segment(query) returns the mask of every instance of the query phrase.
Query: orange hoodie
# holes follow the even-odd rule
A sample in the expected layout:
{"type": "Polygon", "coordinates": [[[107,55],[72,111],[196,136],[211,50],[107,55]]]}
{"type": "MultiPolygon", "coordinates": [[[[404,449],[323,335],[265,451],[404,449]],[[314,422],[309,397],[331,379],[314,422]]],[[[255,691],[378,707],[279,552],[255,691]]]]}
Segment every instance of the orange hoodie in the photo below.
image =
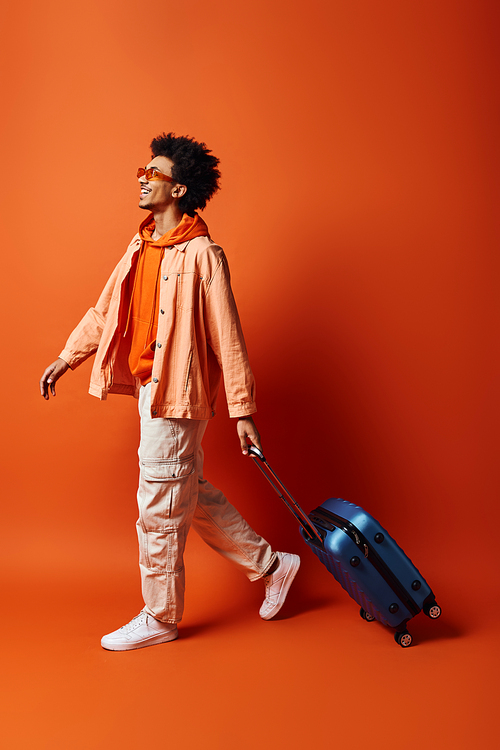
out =
{"type": "Polygon", "coordinates": [[[129,359],[129,364],[132,374],[139,379],[142,385],[146,385],[151,380],[158,324],[158,309],[160,270],[166,247],[193,239],[199,236],[209,236],[208,227],[197,213],[192,217],[185,213],[177,226],[157,240],[152,240],[155,225],[153,214],[149,215],[140,225],[139,232],[142,242],[137,264],[130,304],[126,332],[131,340],[129,359]]]}

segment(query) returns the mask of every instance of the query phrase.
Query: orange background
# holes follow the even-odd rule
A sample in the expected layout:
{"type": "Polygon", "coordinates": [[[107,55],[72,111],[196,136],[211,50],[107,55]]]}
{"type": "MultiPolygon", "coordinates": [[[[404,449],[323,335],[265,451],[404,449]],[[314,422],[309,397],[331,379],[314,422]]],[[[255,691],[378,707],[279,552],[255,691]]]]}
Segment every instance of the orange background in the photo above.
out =
{"type": "Polygon", "coordinates": [[[52,0],[10,4],[1,46],[4,107],[2,148],[3,264],[1,301],[3,326],[2,543],[3,732],[7,748],[132,748],[141,743],[184,748],[299,748],[313,743],[352,748],[482,747],[495,744],[498,697],[498,314],[498,8],[495,2],[378,0],[230,3],[89,0],[84,6],[52,0]],[[409,626],[418,644],[407,651],[397,647],[386,629],[361,621],[355,606],[302,543],[293,520],[240,449],[222,397],[206,438],[206,472],[275,548],[302,553],[302,569],[279,620],[266,624],[256,616],[263,595],[260,584],[250,585],[192,534],[187,549],[188,593],[181,637],[177,643],[119,655],[100,650],[99,637],[129,620],[141,607],[134,523],[138,427],[134,400],[113,396],[104,404],[86,395],[90,362],[59,382],[57,399],[45,404],[36,386],[43,369],[59,354],[70,331],[93,302],[141,220],[135,171],[149,159],[148,142],[164,129],[204,140],[221,160],[223,188],[204,213],[212,234],[227,252],[258,390],[258,424],[269,460],[307,511],[334,494],[363,505],[386,525],[428,578],[445,613],[437,623],[420,616],[409,626]]]}

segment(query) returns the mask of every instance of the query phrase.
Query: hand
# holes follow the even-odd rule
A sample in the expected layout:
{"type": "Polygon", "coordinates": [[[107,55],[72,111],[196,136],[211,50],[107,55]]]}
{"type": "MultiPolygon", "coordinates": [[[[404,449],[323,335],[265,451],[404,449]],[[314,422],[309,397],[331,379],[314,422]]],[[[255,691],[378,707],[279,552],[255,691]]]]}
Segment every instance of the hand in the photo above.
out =
{"type": "Polygon", "coordinates": [[[49,389],[50,387],[50,392],[54,398],[56,394],[55,389],[55,382],[69,369],[69,365],[65,361],[59,358],[46,368],[40,380],[40,391],[42,396],[47,400],[49,399],[49,389]]]}
{"type": "Polygon", "coordinates": [[[240,444],[243,455],[248,455],[248,440],[262,452],[262,448],[259,433],[254,423],[253,418],[251,416],[243,418],[239,418],[237,424],[237,430],[240,441],[240,444]]]}

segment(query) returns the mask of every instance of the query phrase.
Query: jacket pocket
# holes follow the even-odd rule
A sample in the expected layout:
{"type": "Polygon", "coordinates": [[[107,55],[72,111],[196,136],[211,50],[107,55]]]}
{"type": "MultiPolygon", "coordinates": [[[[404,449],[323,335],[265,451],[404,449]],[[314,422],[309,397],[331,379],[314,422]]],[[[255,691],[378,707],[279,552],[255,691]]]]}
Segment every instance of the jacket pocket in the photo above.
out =
{"type": "Polygon", "coordinates": [[[177,306],[184,310],[191,310],[196,307],[200,292],[200,285],[203,278],[196,272],[184,272],[177,274],[177,306]]]}
{"type": "Polygon", "coordinates": [[[183,479],[193,474],[195,467],[194,454],[180,459],[143,459],[141,463],[143,477],[146,481],[159,482],[174,481],[179,479],[183,479]]]}

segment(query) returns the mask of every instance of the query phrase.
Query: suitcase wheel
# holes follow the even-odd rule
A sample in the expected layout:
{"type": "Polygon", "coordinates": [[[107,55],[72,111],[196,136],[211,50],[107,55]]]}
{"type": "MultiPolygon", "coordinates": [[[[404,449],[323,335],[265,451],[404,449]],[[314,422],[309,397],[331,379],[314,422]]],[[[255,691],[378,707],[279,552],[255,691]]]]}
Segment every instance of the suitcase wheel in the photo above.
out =
{"type": "Polygon", "coordinates": [[[441,615],[442,611],[439,605],[434,601],[424,606],[423,610],[426,615],[432,619],[438,619],[441,615]]]}
{"type": "Polygon", "coordinates": [[[362,608],[360,610],[360,616],[365,620],[368,622],[372,622],[376,619],[374,616],[367,612],[362,608]]]}
{"type": "Polygon", "coordinates": [[[411,634],[407,631],[401,632],[396,632],[394,636],[396,642],[403,648],[407,648],[411,646],[413,642],[413,638],[411,634]]]}

